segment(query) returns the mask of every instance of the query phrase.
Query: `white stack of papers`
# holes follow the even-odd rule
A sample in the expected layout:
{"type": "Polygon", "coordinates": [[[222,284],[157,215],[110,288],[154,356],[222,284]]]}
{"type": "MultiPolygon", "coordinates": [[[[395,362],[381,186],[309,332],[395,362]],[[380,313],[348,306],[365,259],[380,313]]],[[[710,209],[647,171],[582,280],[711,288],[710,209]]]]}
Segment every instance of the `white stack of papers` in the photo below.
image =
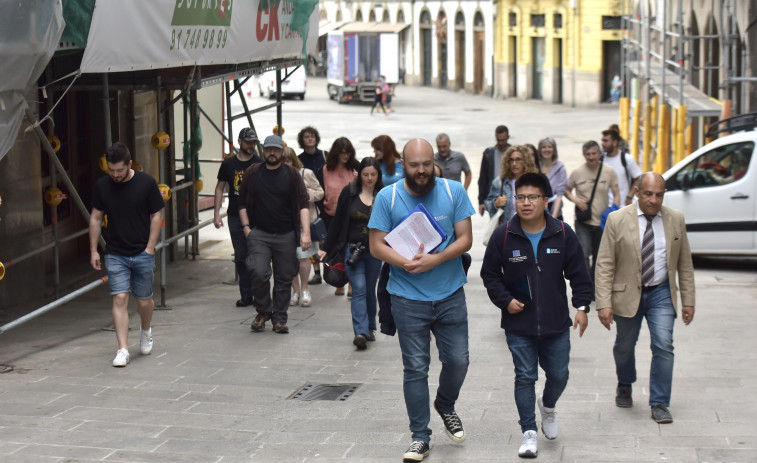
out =
{"type": "Polygon", "coordinates": [[[447,237],[437,222],[430,222],[434,219],[420,203],[407,217],[390,232],[386,235],[385,240],[391,247],[406,259],[412,259],[419,251],[421,243],[424,245],[424,253],[430,253],[438,247],[447,237]]]}

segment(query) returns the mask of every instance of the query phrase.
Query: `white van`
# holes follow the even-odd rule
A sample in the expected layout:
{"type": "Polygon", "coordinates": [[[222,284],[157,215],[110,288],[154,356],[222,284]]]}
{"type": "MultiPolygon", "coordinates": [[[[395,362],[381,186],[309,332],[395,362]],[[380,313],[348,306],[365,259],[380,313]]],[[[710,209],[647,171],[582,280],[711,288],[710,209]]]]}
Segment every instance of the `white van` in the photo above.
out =
{"type": "Polygon", "coordinates": [[[687,226],[687,232],[693,254],[731,255],[757,255],[757,130],[757,113],[732,118],[713,124],[714,129],[721,123],[727,123],[720,131],[727,131],[733,134],[718,139],[696,151],[674,166],[663,175],[666,181],[664,204],[683,212],[687,226]],[[746,130],[738,133],[732,133],[739,129],[746,130]]]}
{"type": "MultiPolygon", "coordinates": [[[[304,100],[306,92],[307,82],[307,76],[304,66],[299,66],[293,70],[288,68],[281,70],[282,81],[281,86],[282,97],[289,96],[299,97],[299,99],[304,100]],[[290,74],[287,78],[287,74],[290,74]]],[[[258,88],[260,96],[266,96],[270,99],[276,98],[276,71],[269,71],[262,74],[258,77],[258,88]]]]}

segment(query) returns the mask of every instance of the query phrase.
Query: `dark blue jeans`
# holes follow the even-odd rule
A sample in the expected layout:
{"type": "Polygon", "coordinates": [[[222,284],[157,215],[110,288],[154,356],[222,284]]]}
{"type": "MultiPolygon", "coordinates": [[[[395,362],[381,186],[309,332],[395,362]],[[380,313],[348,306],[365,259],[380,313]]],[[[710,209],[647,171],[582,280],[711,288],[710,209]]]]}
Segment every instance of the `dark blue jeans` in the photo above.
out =
{"type": "Polygon", "coordinates": [[[537,430],[535,415],[535,383],[538,378],[538,368],[540,364],[545,373],[546,379],[543,395],[543,403],[545,407],[554,408],[559,398],[566,387],[569,375],[570,339],[570,329],[563,333],[552,337],[522,336],[506,333],[507,343],[512,355],[515,373],[514,396],[520,419],[519,423],[523,432],[530,430],[537,430]]]}
{"type": "Polygon", "coordinates": [[[460,288],[456,292],[444,299],[437,301],[415,301],[391,294],[392,312],[397,329],[404,367],[403,391],[413,440],[430,442],[431,430],[428,426],[430,419],[430,411],[428,381],[428,373],[430,362],[430,333],[434,334],[442,367],[435,401],[442,412],[452,412],[467,373],[469,362],[467,309],[464,290],[460,288]]]}
{"type": "Polygon", "coordinates": [[[245,300],[252,300],[251,274],[246,265],[246,260],[248,253],[247,246],[239,216],[227,215],[228,226],[234,252],[234,260],[236,269],[239,279],[239,288],[241,298],[245,300]]]}
{"type": "Polygon", "coordinates": [[[366,249],[355,266],[346,265],[351,253],[348,244],[345,253],[345,267],[347,276],[352,287],[351,311],[354,335],[362,334],[369,335],[369,330],[376,330],[377,301],[376,294],[376,286],[380,272],[381,262],[373,257],[366,249]]]}
{"type": "Polygon", "coordinates": [[[674,362],[673,335],[674,322],[676,315],[670,294],[669,282],[667,281],[651,289],[643,289],[638,311],[634,317],[630,318],[613,316],[617,327],[617,333],[613,351],[616,367],[618,382],[622,384],[633,384],[636,380],[635,355],[635,347],[641,327],[642,320],[646,317],[650,334],[652,355],[650,374],[650,389],[649,406],[660,404],[669,406],[672,387],[672,378],[674,362]]]}

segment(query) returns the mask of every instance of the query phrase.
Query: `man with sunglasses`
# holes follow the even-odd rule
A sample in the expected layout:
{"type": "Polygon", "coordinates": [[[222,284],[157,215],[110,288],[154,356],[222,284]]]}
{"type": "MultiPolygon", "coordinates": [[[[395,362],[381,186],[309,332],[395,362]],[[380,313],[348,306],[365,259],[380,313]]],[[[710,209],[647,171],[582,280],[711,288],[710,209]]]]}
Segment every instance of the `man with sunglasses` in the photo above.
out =
{"type": "Polygon", "coordinates": [[[487,245],[481,271],[481,276],[491,301],[502,310],[501,326],[504,330],[515,368],[514,395],[523,437],[519,450],[519,457],[533,458],[537,456],[537,428],[535,414],[535,402],[540,407],[542,433],[550,440],[558,437],[558,425],[555,409],[557,401],[566,387],[569,374],[570,327],[579,328],[579,336],[583,335],[588,323],[587,314],[592,297],[593,287],[576,234],[563,222],[552,217],[547,211],[547,180],[541,174],[527,173],[519,177],[515,184],[515,197],[516,215],[494,231],[487,245]],[[543,392],[537,399],[535,392],[539,364],[545,372],[546,380],[543,392]],[[566,292],[565,279],[570,281],[572,292],[572,305],[577,308],[574,322],[571,321],[566,292]]]}
{"type": "Polygon", "coordinates": [[[483,215],[486,208],[485,201],[489,192],[494,178],[500,173],[501,160],[511,145],[508,143],[509,137],[509,129],[504,125],[498,125],[495,130],[496,145],[486,149],[483,154],[478,183],[479,191],[478,196],[479,214],[483,215]]]}

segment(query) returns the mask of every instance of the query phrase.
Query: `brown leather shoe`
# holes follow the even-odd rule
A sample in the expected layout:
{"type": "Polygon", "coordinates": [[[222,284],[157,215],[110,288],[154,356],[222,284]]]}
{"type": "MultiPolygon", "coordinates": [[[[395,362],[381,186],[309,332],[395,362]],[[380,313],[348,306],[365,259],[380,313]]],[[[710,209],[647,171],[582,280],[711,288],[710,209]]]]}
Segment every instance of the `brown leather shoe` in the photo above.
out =
{"type": "Polygon", "coordinates": [[[251,324],[251,331],[256,332],[260,332],[264,331],[266,321],[269,321],[271,317],[271,314],[267,313],[264,314],[259,312],[251,324]]]}
{"type": "Polygon", "coordinates": [[[338,296],[341,296],[345,294],[344,287],[339,287],[338,289],[337,287],[334,294],[338,296]]]}
{"type": "Polygon", "coordinates": [[[289,329],[286,323],[278,322],[276,322],[273,327],[273,332],[276,333],[283,334],[287,334],[289,333],[289,329]]]}

